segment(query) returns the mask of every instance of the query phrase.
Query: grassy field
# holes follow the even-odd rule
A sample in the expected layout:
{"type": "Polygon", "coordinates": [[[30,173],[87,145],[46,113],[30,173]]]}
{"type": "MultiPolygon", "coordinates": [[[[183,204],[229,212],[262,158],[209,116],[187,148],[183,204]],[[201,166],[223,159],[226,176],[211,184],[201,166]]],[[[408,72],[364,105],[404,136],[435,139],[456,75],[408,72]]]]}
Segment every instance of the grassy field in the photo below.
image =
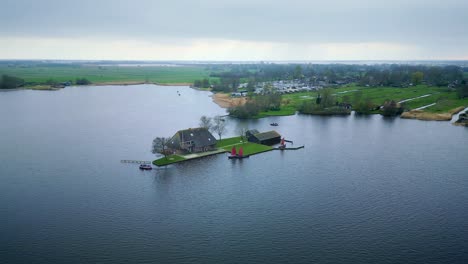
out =
{"type": "Polygon", "coordinates": [[[45,66],[30,66],[32,67],[23,66],[9,67],[1,64],[0,69],[0,75],[5,74],[15,76],[23,79],[28,83],[43,83],[51,79],[57,82],[74,81],[78,78],[85,78],[96,84],[114,82],[149,82],[167,84],[192,83],[195,79],[209,78],[210,71],[201,66],[150,66],[146,67],[120,66],[69,65],[45,66]]]}
{"type": "MultiPolygon", "coordinates": [[[[362,100],[369,98],[376,104],[381,105],[387,100],[393,100],[399,102],[405,100],[430,94],[429,96],[420,98],[405,102],[406,106],[411,109],[414,109],[434,103],[436,103],[436,105],[424,109],[424,111],[437,113],[446,112],[452,109],[462,106],[468,106],[468,98],[462,99],[458,99],[455,92],[447,90],[447,88],[431,87],[423,85],[406,88],[384,87],[362,87],[354,85],[347,86],[334,89],[334,93],[338,101],[342,101],[344,96],[348,96],[352,101],[353,95],[357,91],[362,91],[362,100]]],[[[319,92],[314,91],[312,92],[302,92],[290,94],[286,94],[282,96],[282,106],[280,111],[274,111],[262,112],[257,117],[261,117],[279,115],[289,115],[294,114],[298,106],[305,101],[315,100],[319,92]]]]}
{"type": "MultiPolygon", "coordinates": [[[[424,111],[431,112],[444,112],[462,106],[468,106],[468,100],[466,99],[461,100],[457,98],[456,92],[450,91],[444,87],[430,87],[423,85],[406,88],[382,87],[378,87],[374,88],[353,86],[345,87],[336,90],[361,90],[363,93],[362,99],[369,97],[375,103],[381,105],[387,100],[394,100],[398,102],[404,100],[430,94],[429,96],[405,102],[406,106],[410,109],[414,109],[434,103],[436,103],[436,105],[424,109],[424,111]]],[[[350,98],[352,98],[352,92],[347,93],[350,98]]],[[[338,97],[341,98],[346,94],[339,94],[338,97]]]]}

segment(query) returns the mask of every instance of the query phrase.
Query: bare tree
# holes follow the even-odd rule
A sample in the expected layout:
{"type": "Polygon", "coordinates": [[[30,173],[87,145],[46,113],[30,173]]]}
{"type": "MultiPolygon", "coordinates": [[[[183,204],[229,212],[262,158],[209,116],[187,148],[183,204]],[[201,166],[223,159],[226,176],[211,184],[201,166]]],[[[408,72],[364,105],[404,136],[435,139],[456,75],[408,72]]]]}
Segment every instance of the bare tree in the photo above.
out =
{"type": "Polygon", "coordinates": [[[152,153],[155,154],[159,153],[164,155],[165,158],[167,158],[167,151],[168,147],[167,147],[171,139],[172,138],[166,137],[157,137],[153,140],[152,145],[152,153]]]}
{"type": "Polygon", "coordinates": [[[244,127],[241,127],[237,128],[237,133],[240,137],[242,141],[244,141],[246,136],[246,133],[248,129],[244,127]]]}
{"type": "Polygon", "coordinates": [[[218,135],[220,140],[221,140],[222,133],[223,134],[224,134],[226,130],[226,126],[225,121],[221,116],[216,116],[213,118],[213,122],[212,131],[218,135]]]}
{"type": "Polygon", "coordinates": [[[200,119],[200,121],[199,126],[203,128],[207,128],[205,129],[210,130],[212,128],[213,124],[212,125],[212,120],[211,118],[206,116],[202,116],[200,119]]]}

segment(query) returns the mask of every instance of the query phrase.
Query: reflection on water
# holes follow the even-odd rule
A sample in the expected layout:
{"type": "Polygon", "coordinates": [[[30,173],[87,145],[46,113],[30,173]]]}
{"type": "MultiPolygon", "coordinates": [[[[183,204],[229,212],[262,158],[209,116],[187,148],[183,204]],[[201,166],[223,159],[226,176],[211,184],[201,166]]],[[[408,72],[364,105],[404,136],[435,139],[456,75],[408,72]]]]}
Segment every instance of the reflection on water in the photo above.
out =
{"type": "Polygon", "coordinates": [[[293,151],[270,151],[242,160],[230,160],[223,154],[147,171],[140,171],[137,165],[119,163],[121,159],[153,160],[154,156],[149,151],[153,137],[170,136],[180,129],[197,126],[200,115],[222,115],[226,112],[211,102],[210,93],[193,90],[187,87],[162,87],[142,85],[121,87],[71,87],[55,92],[18,91],[0,94],[0,110],[10,115],[0,115],[0,214],[3,218],[0,227],[0,254],[5,263],[63,263],[76,261],[77,256],[85,262],[116,263],[141,262],[174,263],[382,263],[463,263],[468,257],[465,241],[468,236],[468,226],[466,162],[468,139],[467,129],[453,126],[446,122],[430,122],[357,115],[328,117],[300,115],[252,120],[226,119],[228,132],[222,137],[235,136],[240,128],[256,129],[260,131],[275,130],[298,146],[305,145],[304,149],[293,151]],[[276,121],[280,126],[269,126],[276,121]]]}

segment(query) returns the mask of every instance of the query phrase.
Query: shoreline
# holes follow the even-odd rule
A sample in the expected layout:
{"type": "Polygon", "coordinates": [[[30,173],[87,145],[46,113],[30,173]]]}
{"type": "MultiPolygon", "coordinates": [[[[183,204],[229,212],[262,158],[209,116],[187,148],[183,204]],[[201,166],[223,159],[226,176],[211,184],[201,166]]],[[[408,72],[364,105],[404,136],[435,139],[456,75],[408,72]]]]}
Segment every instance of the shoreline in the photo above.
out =
{"type": "Polygon", "coordinates": [[[467,107],[461,106],[456,108],[455,108],[445,113],[435,113],[427,112],[420,110],[413,110],[406,112],[402,113],[400,116],[401,118],[410,119],[414,119],[426,121],[450,121],[452,118],[452,116],[464,110],[467,107]]]}
{"type": "Polygon", "coordinates": [[[213,102],[215,103],[222,108],[229,108],[242,105],[246,103],[248,98],[244,97],[239,97],[231,98],[229,94],[221,93],[213,93],[215,94],[211,95],[213,102]]]}
{"type": "Polygon", "coordinates": [[[72,85],[75,86],[121,86],[138,85],[149,84],[161,86],[189,86],[192,84],[190,83],[162,83],[152,82],[132,81],[116,81],[114,82],[106,82],[96,83],[92,83],[88,85],[72,85]]]}
{"type": "MultiPolygon", "coordinates": [[[[413,119],[427,121],[450,121],[454,115],[462,111],[467,107],[461,106],[444,113],[433,113],[420,110],[412,110],[401,114],[400,117],[406,119],[413,119]]],[[[225,109],[237,106],[244,105],[247,101],[247,97],[231,97],[230,94],[222,93],[213,93],[211,96],[214,103],[225,109]]],[[[152,82],[130,81],[121,81],[117,82],[108,82],[94,83],[87,85],[75,85],[72,87],[87,86],[123,86],[136,85],[149,84],[161,86],[191,86],[191,83],[160,83],[152,82]]],[[[56,91],[62,89],[44,85],[38,85],[34,86],[30,86],[12,89],[0,89],[0,91],[36,90],[37,91],[56,91]]],[[[201,91],[202,89],[193,88],[201,91]]],[[[278,117],[283,115],[274,115],[278,117]]]]}
{"type": "MultiPolygon", "coordinates": [[[[114,82],[107,82],[93,83],[86,85],[71,85],[68,87],[74,87],[101,86],[124,86],[137,85],[150,84],[160,86],[189,86],[192,84],[190,83],[161,83],[151,82],[131,81],[118,81],[114,82]]],[[[32,86],[28,86],[11,89],[0,89],[0,91],[5,91],[28,90],[47,90],[54,91],[59,90],[64,88],[66,87],[60,88],[58,88],[47,85],[34,85],[32,86]]]]}

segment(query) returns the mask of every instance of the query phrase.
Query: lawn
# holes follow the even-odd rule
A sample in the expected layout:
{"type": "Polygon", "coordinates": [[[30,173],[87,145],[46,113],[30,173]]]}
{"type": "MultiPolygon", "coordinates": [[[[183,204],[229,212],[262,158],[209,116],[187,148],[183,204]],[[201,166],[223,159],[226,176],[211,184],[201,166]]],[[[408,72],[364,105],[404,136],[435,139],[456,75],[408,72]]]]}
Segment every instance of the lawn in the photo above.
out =
{"type": "Polygon", "coordinates": [[[246,155],[252,155],[272,150],[273,148],[270,146],[263,145],[245,141],[243,142],[241,141],[241,137],[235,137],[231,138],[223,139],[217,142],[217,147],[225,149],[225,150],[230,152],[233,146],[235,146],[237,150],[237,152],[241,146],[243,149],[243,154],[246,155]]]}
{"type": "Polygon", "coordinates": [[[163,157],[161,158],[153,161],[153,164],[157,166],[163,166],[179,162],[186,160],[185,158],[178,155],[169,155],[171,156],[163,157]]]}
{"type": "Polygon", "coordinates": [[[436,101],[436,105],[424,109],[425,111],[435,113],[444,113],[449,112],[449,111],[461,106],[468,107],[468,98],[460,99],[456,98],[458,97],[454,93],[449,95],[440,97],[438,101],[436,101]]]}
{"type": "Polygon", "coordinates": [[[225,148],[227,146],[231,146],[233,145],[242,143],[244,141],[240,138],[242,137],[230,137],[232,138],[228,138],[222,139],[217,141],[216,147],[219,148],[225,148]]]}

